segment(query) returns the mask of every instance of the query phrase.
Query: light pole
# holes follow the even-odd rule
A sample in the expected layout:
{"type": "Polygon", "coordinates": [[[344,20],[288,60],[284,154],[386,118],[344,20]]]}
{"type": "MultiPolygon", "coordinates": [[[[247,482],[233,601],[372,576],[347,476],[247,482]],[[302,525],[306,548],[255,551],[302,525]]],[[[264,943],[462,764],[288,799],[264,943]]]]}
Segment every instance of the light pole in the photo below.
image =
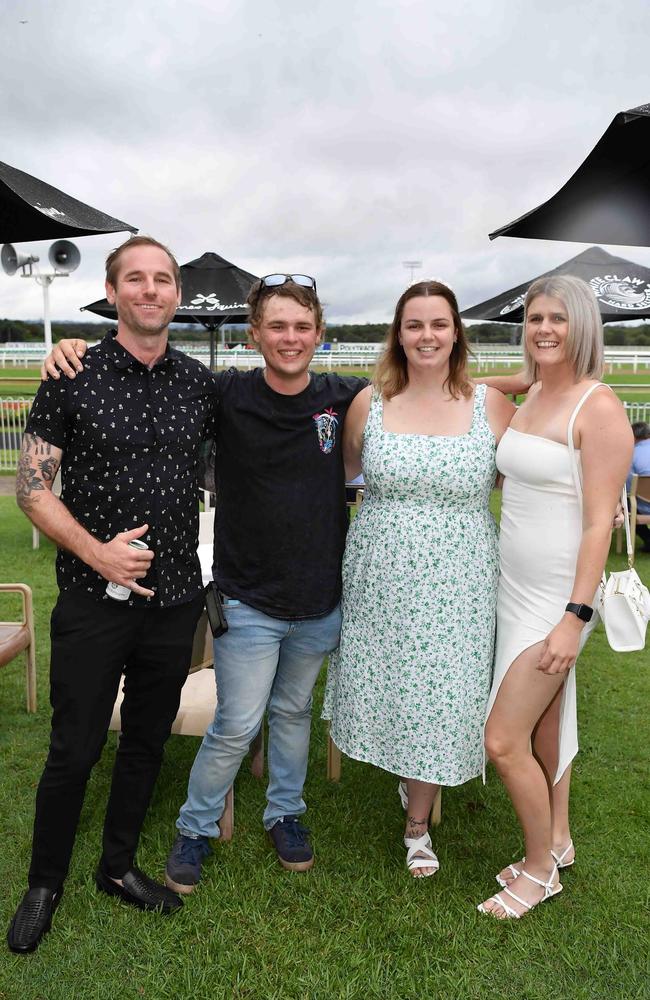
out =
{"type": "Polygon", "coordinates": [[[414,273],[416,269],[420,269],[422,266],[422,260],[408,260],[403,262],[403,266],[410,271],[410,284],[413,284],[414,280],[414,273]]]}
{"type": "Polygon", "coordinates": [[[51,273],[41,273],[38,268],[33,273],[33,265],[38,263],[39,257],[33,254],[22,254],[16,251],[13,245],[7,244],[3,245],[0,255],[1,266],[7,275],[13,276],[20,267],[22,272],[21,276],[34,279],[41,287],[43,291],[44,338],[46,354],[50,352],[52,347],[49,294],[49,287],[56,277],[66,277],[79,266],[81,258],[78,248],[71,242],[64,240],[59,240],[50,247],[48,254],[49,262],[55,270],[51,273]]]}

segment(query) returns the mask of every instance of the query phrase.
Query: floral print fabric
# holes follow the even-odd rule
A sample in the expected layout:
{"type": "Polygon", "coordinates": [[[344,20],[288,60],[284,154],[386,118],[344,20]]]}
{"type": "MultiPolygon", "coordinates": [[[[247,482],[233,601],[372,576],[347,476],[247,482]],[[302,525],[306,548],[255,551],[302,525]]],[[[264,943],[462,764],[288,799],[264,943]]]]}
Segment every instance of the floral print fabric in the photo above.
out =
{"type": "Polygon", "coordinates": [[[434,783],[458,785],[482,773],[485,711],[490,688],[494,638],[496,589],[498,571],[497,530],[487,505],[495,476],[495,440],[485,417],[485,385],[475,387],[474,414],[469,432],[460,436],[432,436],[384,432],[382,398],[373,397],[364,436],[362,459],[366,488],[365,500],[349,531],[343,566],[343,623],[339,649],[331,656],[323,716],[331,719],[331,736],[343,753],[400,775],[434,783]]]}

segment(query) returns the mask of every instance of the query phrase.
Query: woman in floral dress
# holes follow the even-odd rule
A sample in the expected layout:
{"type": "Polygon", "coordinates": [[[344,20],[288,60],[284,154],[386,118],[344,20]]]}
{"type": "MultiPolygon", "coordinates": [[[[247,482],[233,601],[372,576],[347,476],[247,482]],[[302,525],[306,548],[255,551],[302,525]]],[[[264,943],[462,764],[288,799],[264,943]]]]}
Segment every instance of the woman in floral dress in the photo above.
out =
{"type": "Polygon", "coordinates": [[[408,288],[399,300],[374,384],[355,397],[345,421],[344,452],[348,479],[363,471],[366,486],[364,502],[350,529],[343,568],[343,624],[339,651],[331,659],[324,714],[331,719],[331,738],[347,756],[371,763],[403,777],[408,804],[405,841],[408,868],[415,877],[431,875],[439,868],[428,831],[428,818],[439,786],[460,784],[482,773],[485,708],[490,688],[498,565],[496,528],[487,505],[495,477],[495,448],[515,409],[499,391],[472,383],[467,376],[467,346],[454,292],[439,282],[423,281],[408,288]]]}

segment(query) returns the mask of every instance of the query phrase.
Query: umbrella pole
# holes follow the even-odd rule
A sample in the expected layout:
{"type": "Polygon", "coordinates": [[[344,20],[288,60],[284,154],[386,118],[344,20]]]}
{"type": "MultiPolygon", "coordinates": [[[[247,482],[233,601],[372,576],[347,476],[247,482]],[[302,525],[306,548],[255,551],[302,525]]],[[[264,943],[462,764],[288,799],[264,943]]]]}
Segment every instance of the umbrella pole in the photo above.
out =
{"type": "Polygon", "coordinates": [[[34,276],[38,284],[42,286],[43,296],[44,330],[44,337],[45,353],[48,354],[52,351],[52,342],[49,295],[49,287],[56,275],[42,274],[34,276]]]}
{"type": "Polygon", "coordinates": [[[222,348],[222,356],[225,356],[225,330],[224,328],[228,318],[224,316],[217,325],[215,332],[216,345],[215,350],[215,362],[216,364],[219,344],[219,336],[220,336],[222,348]]]}

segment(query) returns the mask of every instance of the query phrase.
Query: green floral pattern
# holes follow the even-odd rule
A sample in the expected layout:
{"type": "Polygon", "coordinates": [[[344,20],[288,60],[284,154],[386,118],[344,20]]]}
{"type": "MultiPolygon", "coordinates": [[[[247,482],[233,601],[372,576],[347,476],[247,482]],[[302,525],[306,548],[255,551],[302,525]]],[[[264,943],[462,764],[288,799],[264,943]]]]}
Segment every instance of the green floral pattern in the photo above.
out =
{"type": "Polygon", "coordinates": [[[474,415],[469,433],[454,438],[384,432],[382,399],[374,396],[364,434],[362,458],[367,496],[349,532],[343,566],[343,621],[340,648],[331,656],[323,716],[332,720],[331,732],[336,745],[350,757],[371,763],[402,776],[448,785],[457,785],[483,773],[483,728],[492,670],[498,566],[497,529],[487,505],[495,476],[495,440],[485,416],[485,385],[475,388],[474,415]]]}

